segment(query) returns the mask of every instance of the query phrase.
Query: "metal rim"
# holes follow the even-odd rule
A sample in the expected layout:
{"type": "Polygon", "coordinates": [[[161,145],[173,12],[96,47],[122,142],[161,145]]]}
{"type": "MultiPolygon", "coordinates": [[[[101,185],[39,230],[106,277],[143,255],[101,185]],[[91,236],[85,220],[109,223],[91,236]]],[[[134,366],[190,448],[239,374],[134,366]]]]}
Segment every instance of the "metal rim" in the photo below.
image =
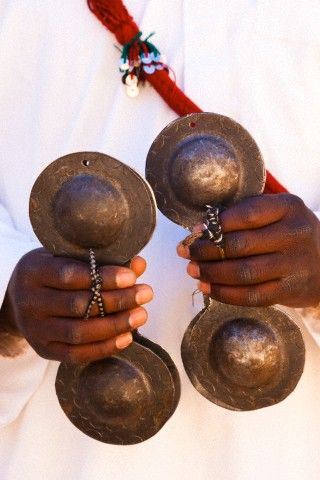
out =
{"type": "Polygon", "coordinates": [[[161,131],[151,146],[146,160],[146,177],[154,191],[158,207],[162,213],[174,222],[185,227],[190,227],[202,220],[203,211],[188,206],[178,198],[169,180],[169,169],[173,154],[181,142],[189,138],[204,135],[214,135],[226,139],[232,146],[241,165],[239,185],[233,199],[233,203],[244,197],[260,194],[264,188],[266,174],[262,157],[259,149],[256,143],[249,133],[239,124],[228,117],[212,113],[198,113],[185,116],[173,121],[161,131]]]}
{"type": "Polygon", "coordinates": [[[132,169],[121,162],[105,154],[93,152],[80,152],[64,156],[53,162],[39,175],[32,189],[29,208],[30,218],[33,228],[38,238],[45,248],[56,255],[66,256],[88,261],[88,249],[74,244],[64,237],[56,228],[53,217],[53,199],[65,181],[78,174],[89,174],[95,176],[103,181],[113,179],[126,200],[129,210],[129,217],[117,239],[110,246],[95,249],[96,258],[99,263],[106,264],[114,263],[120,265],[124,264],[140,251],[150,239],[154,230],[156,221],[156,207],[153,193],[147,182],[132,169]]]}
{"type": "Polygon", "coordinates": [[[258,308],[233,306],[213,301],[208,308],[203,310],[193,319],[185,333],[181,347],[181,353],[184,367],[189,378],[193,385],[199,393],[212,402],[218,405],[231,410],[253,410],[273,405],[285,399],[295,388],[303,372],[305,357],[305,347],[300,329],[286,314],[274,307],[266,307],[258,308]],[[247,318],[256,320],[271,328],[280,344],[281,360],[278,370],[270,382],[258,388],[240,386],[228,381],[224,375],[217,369],[213,368],[209,360],[211,339],[215,336],[219,328],[229,321],[238,318],[247,318]]]}
{"type": "Polygon", "coordinates": [[[173,414],[177,406],[180,395],[180,386],[179,375],[173,362],[167,353],[158,344],[155,353],[153,342],[140,336],[138,344],[135,340],[132,345],[117,355],[110,358],[99,361],[102,365],[120,359],[128,363],[142,373],[145,379],[149,396],[143,403],[143,412],[139,411],[134,417],[134,421],[127,422],[122,418],[114,417],[111,422],[107,416],[104,421],[92,414],[83,404],[79,404],[78,393],[82,373],[90,364],[75,365],[61,364],[58,370],[56,381],[56,391],[61,407],[69,419],[77,428],[90,437],[105,443],[121,445],[127,445],[139,443],[146,440],[156,434],[173,414]]]}

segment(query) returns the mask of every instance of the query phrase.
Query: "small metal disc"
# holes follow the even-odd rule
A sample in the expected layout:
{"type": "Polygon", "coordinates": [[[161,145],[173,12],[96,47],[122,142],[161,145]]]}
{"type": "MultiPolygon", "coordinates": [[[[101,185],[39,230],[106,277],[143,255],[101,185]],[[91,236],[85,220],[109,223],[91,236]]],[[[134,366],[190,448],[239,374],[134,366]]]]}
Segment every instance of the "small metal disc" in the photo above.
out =
{"type": "Polygon", "coordinates": [[[89,248],[93,249],[98,263],[123,265],[141,250],[149,240],[155,227],[156,215],[156,208],[153,194],[148,184],[134,170],[108,155],[92,152],[81,152],[64,156],[53,162],[40,174],[32,189],[29,209],[32,226],[38,238],[45,248],[56,255],[71,257],[87,261],[89,248]]]}
{"type": "Polygon", "coordinates": [[[146,177],[154,191],[158,206],[162,213],[176,223],[186,227],[191,227],[202,220],[206,204],[213,205],[229,206],[242,198],[262,193],[265,182],[265,169],[261,154],[257,145],[249,133],[240,125],[228,117],[212,113],[195,113],[180,118],[172,122],[157,136],[148,153],[146,165],[146,177]]]}
{"type": "Polygon", "coordinates": [[[130,98],[134,98],[138,96],[140,91],[138,86],[136,85],[138,84],[132,84],[134,85],[126,86],[126,92],[127,94],[130,98]]]}
{"type": "Polygon", "coordinates": [[[293,391],[303,372],[305,357],[305,348],[300,329],[286,314],[273,307],[258,308],[234,306],[211,301],[209,306],[197,315],[186,330],[181,347],[182,360],[186,371],[193,385],[199,393],[215,404],[231,410],[253,410],[273,405],[283,400],[293,391]]]}
{"type": "Polygon", "coordinates": [[[95,439],[109,444],[126,445],[139,443],[148,439],[158,432],[175,411],[180,395],[180,386],[179,375],[173,362],[169,356],[161,347],[138,335],[132,345],[115,356],[91,363],[76,365],[61,364],[58,371],[56,382],[56,388],[58,399],[63,410],[72,423],[85,434],[95,439]]]}

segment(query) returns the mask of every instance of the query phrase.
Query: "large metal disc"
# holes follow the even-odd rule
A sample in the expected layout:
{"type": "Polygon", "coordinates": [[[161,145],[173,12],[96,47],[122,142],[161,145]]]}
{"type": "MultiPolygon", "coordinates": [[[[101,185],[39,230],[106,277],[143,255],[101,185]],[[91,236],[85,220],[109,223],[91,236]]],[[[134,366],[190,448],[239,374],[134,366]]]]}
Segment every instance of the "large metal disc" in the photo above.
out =
{"type": "Polygon", "coordinates": [[[175,120],[162,130],[153,143],[148,153],[146,165],[146,177],[154,191],[158,206],[162,213],[176,223],[186,227],[190,227],[202,220],[206,204],[228,206],[242,198],[258,194],[263,191],[265,182],[265,170],[263,161],[258,147],[251,135],[239,124],[228,117],[212,113],[195,113],[175,120]]]}
{"type": "Polygon", "coordinates": [[[79,365],[60,364],[56,381],[56,390],[61,407],[70,420],[76,427],[87,435],[104,443],[126,445],[139,443],[148,439],[158,432],[175,411],[180,397],[180,385],[179,376],[175,366],[169,355],[158,345],[136,334],[136,341],[129,347],[117,355],[96,362],[79,365]]]}
{"type": "Polygon", "coordinates": [[[181,349],[184,367],[192,383],[199,393],[212,402],[231,410],[254,410],[275,404],[286,398],[294,389],[299,380],[304,368],[305,350],[303,339],[298,326],[285,314],[274,307],[257,308],[234,306],[211,301],[210,306],[198,314],[190,324],[183,338],[181,349]]]}
{"type": "Polygon", "coordinates": [[[156,208],[153,194],[148,184],[134,170],[108,155],[92,152],[81,152],[64,156],[53,162],[40,174],[33,187],[30,199],[30,218],[35,233],[45,248],[56,255],[71,257],[87,261],[89,247],[94,250],[97,261],[101,264],[124,264],[140,251],[149,240],[155,227],[156,208]]]}

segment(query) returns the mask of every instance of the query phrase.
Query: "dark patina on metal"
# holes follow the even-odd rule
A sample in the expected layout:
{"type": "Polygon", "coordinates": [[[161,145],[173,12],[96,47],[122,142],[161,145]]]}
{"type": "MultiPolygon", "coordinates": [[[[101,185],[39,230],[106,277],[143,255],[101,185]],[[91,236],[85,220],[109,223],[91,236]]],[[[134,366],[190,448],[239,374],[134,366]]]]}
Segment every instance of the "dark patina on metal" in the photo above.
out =
{"type": "Polygon", "coordinates": [[[303,371],[305,356],[304,342],[299,328],[286,314],[274,307],[255,308],[227,305],[211,300],[209,306],[199,313],[191,323],[185,333],[181,347],[182,360],[186,371],[193,385],[207,399],[223,407],[233,410],[253,410],[273,405],[285,399],[295,388],[303,371]]]}
{"type": "Polygon", "coordinates": [[[162,213],[174,222],[185,227],[192,227],[197,223],[202,221],[206,204],[227,206],[236,202],[242,198],[262,193],[265,181],[265,168],[258,146],[248,132],[239,124],[226,116],[210,113],[196,113],[175,120],[162,130],[153,143],[148,153],[146,164],[146,177],[154,192],[158,207],[162,213]]]}
{"type": "Polygon", "coordinates": [[[180,395],[180,383],[178,373],[174,364],[169,355],[158,345],[136,333],[134,343],[118,355],[95,362],[75,366],[64,364],[60,365],[56,381],[56,390],[61,407],[72,423],[84,433],[97,440],[107,443],[123,445],[135,444],[146,440],[156,434],[170,417],[176,408],[180,395]]]}
{"type": "MultiPolygon", "coordinates": [[[[232,410],[252,410],[275,404],[287,397],[294,389],[303,371],[305,355],[304,343],[298,326],[284,313],[272,307],[264,308],[243,307],[223,304],[207,299],[205,308],[190,324],[183,339],[181,352],[185,370],[197,391],[214,403],[232,410]]],[[[169,124],[158,136],[153,143],[147,157],[146,176],[154,191],[159,208],[169,219],[182,226],[190,229],[196,224],[203,221],[209,211],[215,207],[227,208],[241,199],[263,193],[265,181],[265,170],[263,160],[256,142],[243,127],[230,118],[212,113],[196,113],[178,119],[169,124]]],[[[205,238],[205,232],[188,235],[185,244],[205,238]]],[[[223,234],[219,229],[218,218],[214,219],[221,237],[220,258],[224,261],[223,234]]]]}
{"type": "MultiPolygon", "coordinates": [[[[147,244],[155,227],[156,209],[153,193],[147,183],[132,169],[109,156],[93,152],[81,152],[65,156],[50,164],[36,180],[30,198],[30,219],[35,232],[42,244],[53,254],[75,258],[89,262],[89,252],[95,253],[98,264],[124,265],[147,244]]],[[[180,380],[175,366],[169,355],[160,347],[135,331],[133,343],[126,349],[111,358],[79,365],[61,363],[56,380],[56,390],[61,407],[72,423],[84,433],[97,440],[107,443],[125,445],[139,443],[155,435],[175,411],[180,395],[180,380]]]]}
{"type": "Polygon", "coordinates": [[[97,261],[101,264],[112,264],[123,265],[145,246],[150,239],[155,227],[156,209],[153,194],[147,183],[132,169],[121,162],[105,154],[93,152],[80,152],[67,155],[51,163],[37,179],[32,189],[30,200],[30,218],[34,231],[44,247],[55,255],[73,257],[87,262],[89,247],[94,250],[97,261]]]}

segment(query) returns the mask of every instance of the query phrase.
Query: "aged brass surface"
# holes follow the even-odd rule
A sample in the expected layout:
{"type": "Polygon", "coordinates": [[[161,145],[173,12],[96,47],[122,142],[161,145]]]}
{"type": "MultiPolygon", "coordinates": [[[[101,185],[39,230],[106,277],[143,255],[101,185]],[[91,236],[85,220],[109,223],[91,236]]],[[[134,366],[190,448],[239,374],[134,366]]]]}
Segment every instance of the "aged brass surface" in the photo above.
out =
{"type": "MultiPolygon", "coordinates": [[[[118,161],[106,155],[92,152],[81,152],[65,156],[50,164],[36,180],[30,198],[30,219],[35,232],[42,244],[51,252],[56,255],[73,257],[88,262],[90,248],[94,251],[98,264],[124,265],[143,248],[150,238],[155,226],[156,207],[153,194],[149,186],[135,171],[118,161]]],[[[88,436],[106,443],[127,445],[141,442],[156,434],[175,411],[180,395],[180,380],[175,366],[169,355],[159,346],[135,332],[133,344],[113,357],[83,365],[60,364],[56,380],[56,390],[61,407],[72,423],[88,436]]]]}
{"type": "Polygon", "coordinates": [[[185,333],[181,347],[182,358],[186,372],[196,389],[209,400],[219,405],[232,410],[252,410],[276,404],[287,397],[294,389],[303,371],[305,356],[304,342],[299,328],[285,313],[274,307],[253,308],[249,307],[236,307],[211,300],[209,307],[200,312],[191,323],[185,333]]]}
{"type": "Polygon", "coordinates": [[[144,441],[157,433],[173,413],[178,403],[180,395],[180,383],[178,373],[174,364],[169,356],[160,346],[141,336],[136,334],[134,343],[118,355],[96,362],[76,366],[61,364],[59,368],[56,383],[56,389],[60,405],[70,420],[75,426],[88,435],[102,442],[123,445],[134,444],[144,441]]]}
{"type": "Polygon", "coordinates": [[[230,118],[221,115],[210,113],[196,113],[175,120],[162,130],[151,146],[146,160],[146,177],[154,191],[159,209],[174,222],[185,227],[192,227],[197,223],[202,221],[204,213],[204,205],[208,204],[228,206],[242,198],[258,194],[263,191],[265,179],[265,168],[260,152],[255,142],[248,132],[240,125],[230,118]]]}
{"type": "Polygon", "coordinates": [[[143,248],[150,239],[155,227],[155,204],[152,192],[148,185],[134,170],[115,159],[104,154],[93,152],[80,152],[64,156],[50,164],[37,179],[32,189],[30,200],[30,218],[34,231],[44,247],[56,255],[67,256],[88,261],[88,249],[93,247],[97,261],[101,264],[124,264],[143,248]]]}
{"type": "MultiPolygon", "coordinates": [[[[305,349],[300,330],[288,316],[275,308],[249,308],[220,304],[207,298],[204,310],[197,315],[186,330],[181,349],[185,370],[197,391],[214,403],[232,410],[252,410],[275,404],[286,398],[295,387],[303,371],[305,354],[305,349]]],[[[154,191],[159,209],[170,219],[181,226],[191,228],[196,224],[203,221],[208,205],[226,208],[243,198],[262,193],[265,181],[265,168],[260,152],[254,140],[244,128],[230,118],[212,113],[198,113],[185,116],[170,123],[158,136],[153,143],[147,157],[146,176],[154,191]]],[[[196,233],[187,237],[186,242],[201,241],[196,233]]]]}

